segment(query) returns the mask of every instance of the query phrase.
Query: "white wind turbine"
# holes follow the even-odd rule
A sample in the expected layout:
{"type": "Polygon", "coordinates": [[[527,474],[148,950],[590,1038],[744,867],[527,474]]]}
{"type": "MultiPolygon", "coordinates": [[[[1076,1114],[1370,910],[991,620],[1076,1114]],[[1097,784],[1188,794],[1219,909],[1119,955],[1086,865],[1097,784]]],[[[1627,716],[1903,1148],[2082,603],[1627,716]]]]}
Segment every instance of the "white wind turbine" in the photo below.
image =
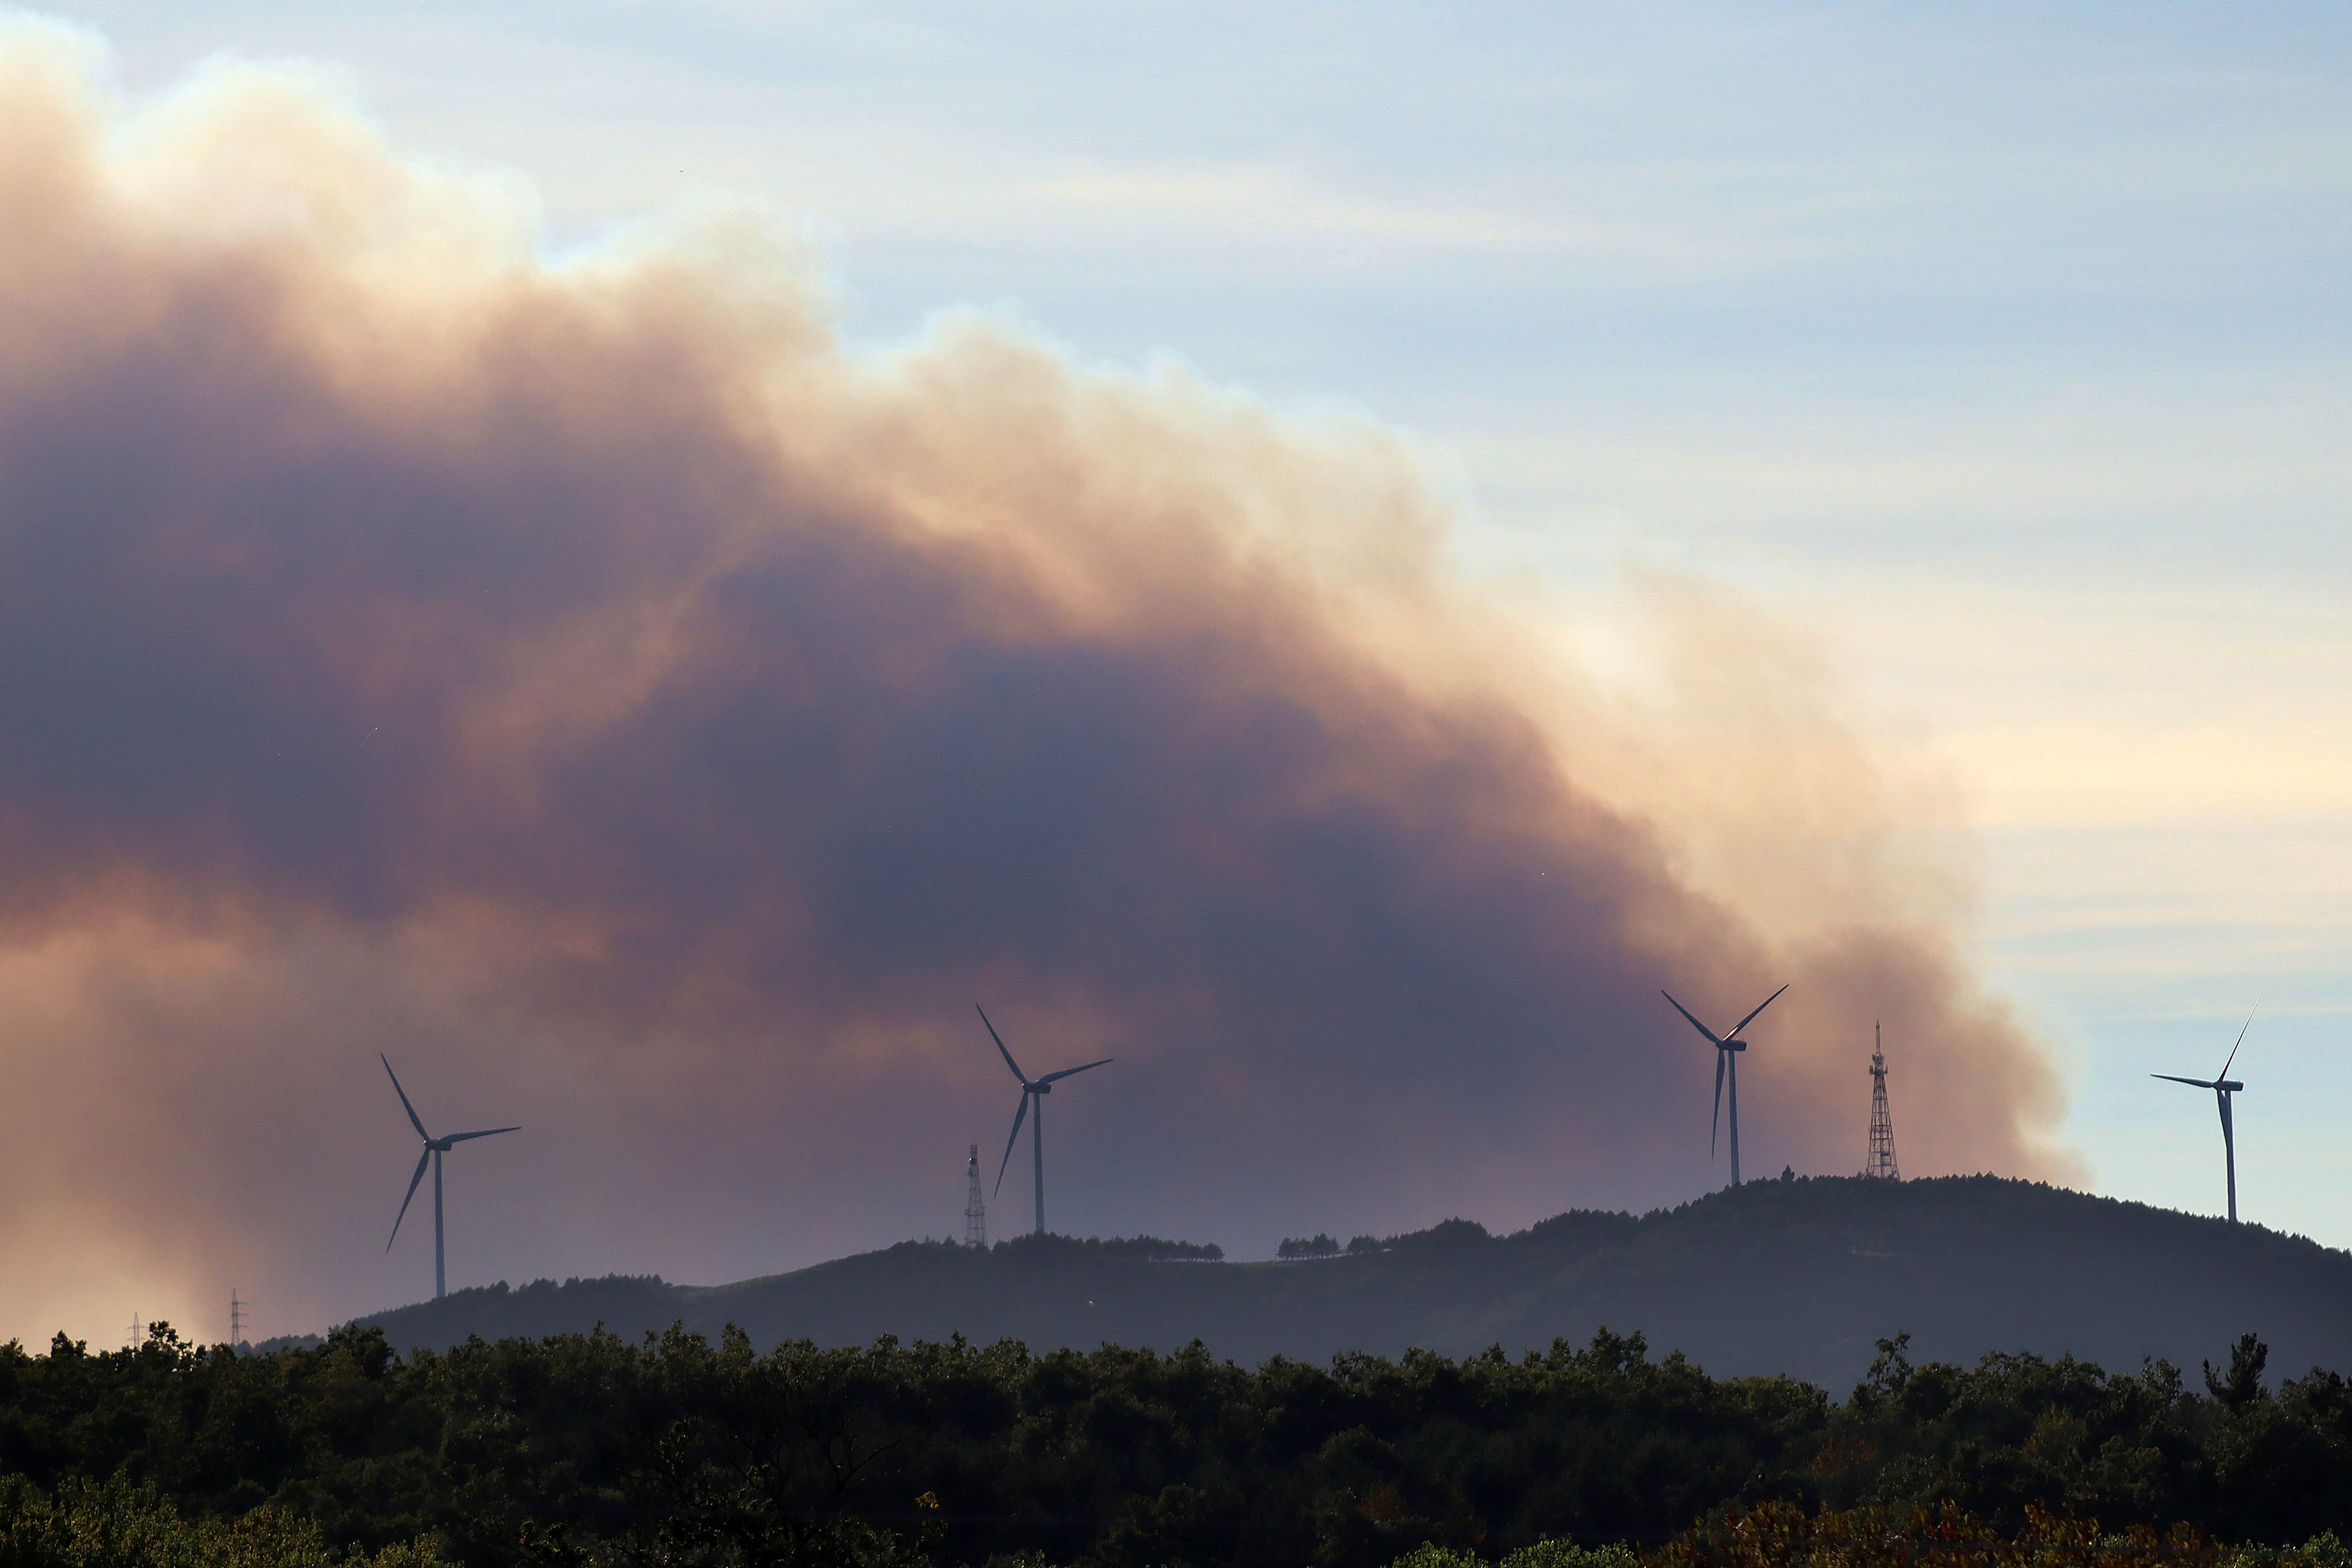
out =
{"type": "Polygon", "coordinates": [[[446,1297],[446,1267],[442,1168],[442,1157],[455,1143],[520,1130],[516,1127],[506,1127],[434,1137],[425,1129],[385,1058],[379,1054],[409,1120],[425,1144],[386,1247],[388,1253],[429,1161],[435,1182],[434,1210],[436,1281],[435,1299],[446,1297]]]}
{"type": "Polygon", "coordinates": [[[1748,1043],[1738,1037],[1741,1031],[1789,987],[1784,984],[1723,1036],[1717,1036],[1668,993],[1661,993],[1717,1050],[1715,1087],[1715,1112],[1711,1117],[1710,1158],[1715,1150],[1715,1131],[1723,1108],[1727,1078],[1729,1085],[1729,1156],[1731,1184],[1741,1184],[1737,1093],[1737,1055],[1748,1049],[1748,1043]]]}
{"type": "Polygon", "coordinates": [[[1114,1058],[1103,1058],[1032,1079],[1019,1068],[978,1003],[974,1005],[1011,1071],[1022,1086],[1021,1099],[1000,1170],[995,1190],[1001,1192],[1003,1179],[1024,1118],[1029,1116],[1034,1103],[1033,1141],[1033,1165],[1035,1196],[1035,1233],[1045,1232],[1042,1137],[1043,1105],[1055,1082],[1105,1064],[1114,1058]]]}
{"type": "Polygon", "coordinates": [[[2231,1096],[2244,1088],[2242,1082],[2229,1079],[2228,1074],[2237,1048],[2242,1045],[2253,1014],[2250,1012],[2249,1017],[2233,1045],[2221,1070],[2215,1080],[2201,1080],[2172,1075],[2154,1074],[2150,1077],[2214,1090],[2224,1139],[2228,1211],[2229,1220],[2234,1224],[2237,1220],[2234,1167],[2234,1137],[2231,1096]]]}

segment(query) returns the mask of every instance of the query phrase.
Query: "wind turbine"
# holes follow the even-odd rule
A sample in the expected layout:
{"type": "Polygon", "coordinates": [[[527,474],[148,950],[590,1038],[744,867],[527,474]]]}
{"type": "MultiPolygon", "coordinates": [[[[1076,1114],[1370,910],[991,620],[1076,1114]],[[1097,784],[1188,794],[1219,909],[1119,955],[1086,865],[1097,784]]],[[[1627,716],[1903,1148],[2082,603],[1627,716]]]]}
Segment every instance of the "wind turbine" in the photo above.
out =
{"type": "Polygon", "coordinates": [[[1031,1079],[1017,1065],[978,1003],[974,1005],[1011,1071],[1022,1086],[1021,1100],[1000,1168],[996,1190],[1001,1193],[1002,1182],[1024,1117],[1028,1116],[1034,1101],[1035,1116],[1033,1124],[1033,1165],[1035,1187],[1035,1234],[1045,1233],[1044,1194],[1042,1126],[1044,1098],[1051,1092],[1053,1083],[1113,1060],[1108,1058],[1031,1079]]]}
{"type": "Polygon", "coordinates": [[[409,1119],[425,1145],[385,1248],[388,1253],[429,1161],[435,1183],[434,1210],[435,1225],[436,1300],[446,1297],[446,1275],[442,1166],[442,1155],[458,1142],[519,1130],[516,1126],[453,1134],[436,1139],[426,1131],[385,1058],[379,1054],[409,1119]]]}
{"type": "Polygon", "coordinates": [[[2229,1220],[2234,1224],[2237,1220],[2234,1167],[2234,1142],[2231,1095],[2244,1089],[2243,1083],[2228,1079],[2229,1069],[2251,1024],[2252,1012],[2225,1061],[2224,1068],[2215,1080],[2201,1080],[2172,1075],[2150,1074],[2155,1078],[2215,1091],[2225,1147],[2229,1220]]]}
{"type": "Polygon", "coordinates": [[[1722,1112],[1727,1077],[1729,1082],[1729,1144],[1731,1184],[1740,1184],[1739,1150],[1737,1098],[1736,1055],[1748,1049],[1747,1042],[1738,1038],[1740,1032],[1788,988],[1785,984],[1725,1035],[1717,1036],[1663,988],[1662,994],[1718,1050],[1715,1089],[1715,1108],[1710,1125],[1710,1158],[1715,1153],[1717,1127],[1722,1112]]]}

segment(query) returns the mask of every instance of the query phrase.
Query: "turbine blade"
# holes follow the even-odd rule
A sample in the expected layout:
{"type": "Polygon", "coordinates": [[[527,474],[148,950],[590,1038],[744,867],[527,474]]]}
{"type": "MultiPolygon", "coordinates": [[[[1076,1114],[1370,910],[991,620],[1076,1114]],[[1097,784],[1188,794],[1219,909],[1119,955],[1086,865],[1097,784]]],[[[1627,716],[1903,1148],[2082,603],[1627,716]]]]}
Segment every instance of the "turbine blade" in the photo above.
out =
{"type": "Polygon", "coordinates": [[[387,1240],[386,1249],[388,1253],[408,1207],[425,1172],[430,1157],[430,1150],[422,1152],[390,1236],[387,1240]]]}
{"type": "Polygon", "coordinates": [[[2215,1081],[2208,1080],[2200,1080],[2174,1075],[2150,1074],[2151,1078],[2181,1083],[2207,1089],[2214,1089],[2217,1086],[2215,1081]]]}
{"type": "Polygon", "coordinates": [[[1098,1060],[1050,1074],[1036,1081],[1042,1084],[1049,1084],[1058,1080],[1108,1063],[1116,1058],[1102,1058],[1098,1060]]]}
{"type": "Polygon", "coordinates": [[[1710,1123],[1710,1160],[1714,1157],[1716,1152],[1727,1059],[1725,1052],[1718,1048],[1717,1064],[1715,1084],[1715,1106],[1710,1123]]]}
{"type": "Polygon", "coordinates": [[[2225,1143],[2233,1143],[2233,1122],[2230,1094],[2224,1091],[2217,1091],[2217,1100],[2221,1122],[2225,1137],[2225,1143]]]}
{"type": "Polygon", "coordinates": [[[2236,1049],[2241,1046],[2251,1023],[2253,1012],[2250,1011],[2248,1019],[2242,1028],[2241,1033],[2231,1048],[2223,1068],[2217,1076],[2217,1079],[2226,1079],[2229,1076],[2230,1066],[2233,1063],[2236,1049]]]}
{"type": "Polygon", "coordinates": [[[1029,1108],[1031,1096],[1024,1086],[1003,1157],[1001,1161],[995,1191],[1000,1194],[1003,1181],[1010,1158],[1029,1108]]]}
{"type": "Polygon", "coordinates": [[[997,1047],[1015,1077],[1026,1087],[1030,1081],[1011,1056],[1008,1049],[979,1005],[975,1002],[975,1006],[997,1047]]]}
{"type": "Polygon", "coordinates": [[[1723,1041],[1702,1024],[1668,993],[1662,990],[1662,994],[1702,1036],[1711,1043],[1719,1047],[1723,1041]]]}
{"type": "Polygon", "coordinates": [[[380,1051],[380,1059],[383,1064],[408,1117],[420,1137],[429,1142],[432,1136],[426,1131],[401,1086],[386,1058],[380,1051]]]}
{"type": "Polygon", "coordinates": [[[1738,1037],[1741,1031],[1775,1000],[1789,988],[1785,984],[1737,1025],[1724,1038],[1727,1040],[1738,1037]]]}
{"type": "Polygon", "coordinates": [[[441,1142],[451,1143],[521,1130],[518,1127],[503,1127],[493,1129],[451,1135],[441,1142]]]}

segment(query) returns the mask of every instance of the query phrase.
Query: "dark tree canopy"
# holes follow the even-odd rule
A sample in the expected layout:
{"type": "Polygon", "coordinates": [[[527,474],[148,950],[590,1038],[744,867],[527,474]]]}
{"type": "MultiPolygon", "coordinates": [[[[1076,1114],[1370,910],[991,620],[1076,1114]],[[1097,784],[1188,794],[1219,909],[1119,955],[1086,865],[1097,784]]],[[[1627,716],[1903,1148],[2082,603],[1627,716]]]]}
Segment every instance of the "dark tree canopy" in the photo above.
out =
{"type": "Polygon", "coordinates": [[[1194,1346],[1169,1355],[1109,1347],[1034,1355],[1018,1343],[896,1343],[832,1351],[790,1342],[763,1356],[738,1331],[712,1342],[680,1331],[634,1344],[601,1331],[394,1355],[378,1330],[341,1330],[320,1346],[261,1355],[190,1347],[162,1325],[137,1351],[95,1353],[60,1337],[44,1356],[0,1347],[0,1469],[49,1492],[89,1478],[149,1488],[192,1518],[236,1518],[265,1503],[341,1545],[378,1549],[434,1533],[469,1564],[562,1560],[662,1534],[672,1561],[981,1562],[1012,1552],[1113,1568],[1181,1563],[1373,1568],[1426,1542],[1494,1557],[1539,1538],[1657,1543],[1724,1505],[1964,1507],[1994,1529],[2020,1530],[2034,1509],[2157,1529],[2186,1522],[2219,1540],[2290,1542],[2352,1525],[2352,1390],[2333,1372],[2265,1384],[2260,1342],[2243,1341],[2198,1393],[2165,1363],[2116,1374],[2072,1359],[1994,1355],[1973,1368],[1911,1361],[1903,1340],[1884,1342],[1872,1373],[1843,1401],[1790,1378],[1712,1378],[1678,1355],[1653,1358],[1641,1336],[1610,1333],[1522,1357],[1339,1356],[1325,1366],[1278,1360],[1247,1370],[1194,1346]]]}

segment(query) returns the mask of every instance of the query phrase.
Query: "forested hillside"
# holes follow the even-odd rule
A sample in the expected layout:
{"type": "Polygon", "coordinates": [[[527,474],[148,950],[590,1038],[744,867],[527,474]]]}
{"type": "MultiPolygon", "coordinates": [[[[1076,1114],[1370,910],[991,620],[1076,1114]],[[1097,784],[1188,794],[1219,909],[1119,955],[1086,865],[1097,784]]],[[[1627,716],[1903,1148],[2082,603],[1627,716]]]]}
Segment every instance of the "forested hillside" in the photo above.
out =
{"type": "Polygon", "coordinates": [[[1635,1331],[1720,1375],[1788,1373],[1842,1390],[1864,1374],[1878,1340],[1906,1332],[1919,1354],[1967,1363],[1998,1350],[2077,1356],[2124,1368],[2152,1355],[2189,1365],[2247,1330],[2262,1333],[2282,1369],[2352,1365],[2352,1256],[2274,1232],[2015,1181],[1979,1176],[1888,1184],[1841,1178],[1750,1183],[1656,1215],[1571,1212],[1507,1237],[1456,1221],[1344,1256],[1286,1263],[1172,1262],[1162,1247],[1024,1237],[984,1251],[916,1242],[794,1272],[719,1287],[673,1286],[647,1277],[493,1288],[369,1317],[402,1349],[606,1327],[628,1338],[678,1323],[713,1336],[732,1322],[761,1349],[795,1337],[835,1347],[899,1339],[1018,1339],[1036,1348],[1114,1343],[1173,1351],[1199,1339],[1215,1357],[1254,1364],[1273,1354],[1318,1362],[1349,1351],[1395,1356],[1415,1347],[1459,1356],[1498,1345],[1510,1352],[1586,1340],[1600,1327],[1635,1331]]]}

